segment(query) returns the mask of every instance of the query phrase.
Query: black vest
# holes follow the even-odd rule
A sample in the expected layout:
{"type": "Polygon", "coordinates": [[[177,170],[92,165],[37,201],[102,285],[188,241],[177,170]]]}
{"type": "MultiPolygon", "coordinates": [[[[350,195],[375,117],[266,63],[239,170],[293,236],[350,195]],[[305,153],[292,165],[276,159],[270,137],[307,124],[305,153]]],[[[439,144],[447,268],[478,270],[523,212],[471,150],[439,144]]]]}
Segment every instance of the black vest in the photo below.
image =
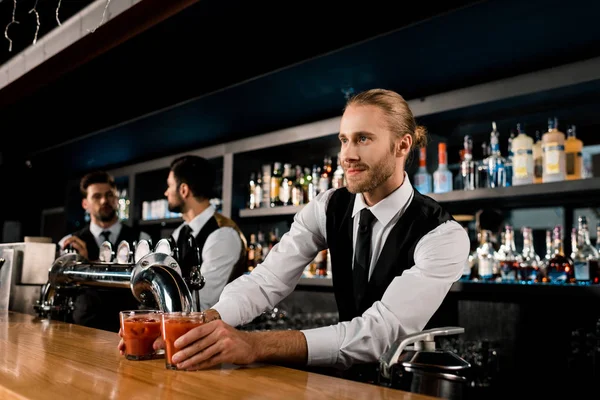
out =
{"type": "MultiPolygon", "coordinates": [[[[86,244],[88,252],[88,259],[91,261],[97,261],[99,257],[99,248],[95,238],[91,232],[88,226],[72,234],[83,240],[86,244]]],[[[139,241],[140,231],[139,229],[131,227],[123,223],[121,230],[116,242],[111,244],[116,251],[116,246],[123,240],[127,241],[133,250],[133,242],[139,241]]]]}
{"type": "MultiPolygon", "coordinates": [[[[210,234],[220,228],[216,218],[213,215],[204,225],[195,237],[197,246],[199,250],[199,265],[202,265],[203,260],[202,251],[206,241],[210,234]]],[[[185,279],[189,278],[191,268],[194,263],[193,253],[189,252],[184,259],[179,261],[180,267],[182,271],[182,275],[185,279]]],[[[243,270],[239,269],[240,261],[240,259],[233,267],[228,280],[230,282],[243,274],[243,270]]],[[[245,268],[245,262],[241,263],[245,268]]]]}
{"type": "MultiPolygon", "coordinates": [[[[88,287],[82,286],[74,300],[74,306],[72,318],[74,323],[90,327],[116,332],[118,332],[120,326],[119,317],[119,311],[123,310],[138,309],[140,305],[133,295],[130,289],[101,287],[88,287]]],[[[97,261],[99,256],[99,248],[93,235],[88,226],[72,234],[83,240],[86,244],[88,251],[88,259],[91,261],[97,261]]],[[[115,244],[113,242],[113,248],[119,244],[122,240],[126,240],[131,247],[135,241],[139,241],[140,230],[123,224],[118,238],[115,244]]]]}
{"type": "Polygon", "coordinates": [[[366,295],[361,305],[357,308],[355,304],[353,290],[353,225],[352,212],[356,195],[350,193],[346,188],[340,188],[331,195],[327,208],[326,219],[327,242],[331,257],[333,285],[340,321],[347,321],[359,316],[375,302],[380,300],[392,280],[414,265],[414,253],[416,245],[422,237],[443,223],[454,218],[432,199],[422,195],[416,189],[410,204],[391,231],[387,238],[369,281],[366,295]]]}

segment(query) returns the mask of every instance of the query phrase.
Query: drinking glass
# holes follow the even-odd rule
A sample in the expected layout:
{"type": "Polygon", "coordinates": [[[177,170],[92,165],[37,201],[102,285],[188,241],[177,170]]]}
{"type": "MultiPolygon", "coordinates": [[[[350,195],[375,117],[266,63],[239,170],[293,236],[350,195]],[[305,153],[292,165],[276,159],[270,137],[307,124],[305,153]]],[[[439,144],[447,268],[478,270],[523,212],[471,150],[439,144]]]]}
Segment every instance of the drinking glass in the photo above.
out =
{"type": "Polygon", "coordinates": [[[146,360],[151,359],[156,355],[152,345],[156,339],[161,336],[161,320],[160,316],[162,312],[158,310],[126,310],[120,312],[120,321],[122,336],[125,346],[125,355],[128,360],[146,360]]]}
{"type": "Polygon", "coordinates": [[[165,343],[165,352],[166,368],[175,370],[177,369],[176,364],[173,364],[171,360],[173,355],[178,351],[175,348],[174,343],[178,338],[196,327],[202,325],[205,321],[204,312],[171,312],[162,314],[162,336],[165,343]]]}

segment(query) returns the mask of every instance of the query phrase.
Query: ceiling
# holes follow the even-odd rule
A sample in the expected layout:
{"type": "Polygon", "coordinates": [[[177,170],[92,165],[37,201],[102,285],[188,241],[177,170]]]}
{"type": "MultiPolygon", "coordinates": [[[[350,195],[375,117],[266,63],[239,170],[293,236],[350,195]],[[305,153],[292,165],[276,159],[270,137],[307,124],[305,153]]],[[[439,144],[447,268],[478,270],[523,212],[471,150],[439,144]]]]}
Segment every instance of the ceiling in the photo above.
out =
{"type": "MultiPolygon", "coordinates": [[[[13,97],[0,111],[0,129],[17,144],[2,152],[4,164],[24,164],[26,159],[34,169],[75,176],[88,169],[116,167],[339,115],[344,103],[343,89],[391,88],[412,99],[593,57],[600,56],[600,31],[597,27],[600,2],[578,0],[515,0],[412,2],[410,13],[401,2],[394,11],[388,2],[374,0],[355,8],[345,2],[324,3],[311,0],[289,4],[271,0],[259,2],[205,0],[193,4],[180,13],[112,49],[28,95],[13,97]]],[[[600,87],[583,86],[570,93],[541,94],[520,102],[516,99],[422,118],[432,133],[451,138],[458,145],[463,134],[489,135],[491,119],[497,119],[502,130],[523,119],[533,129],[543,128],[550,112],[579,125],[579,133],[591,139],[596,132],[600,87]]]]}

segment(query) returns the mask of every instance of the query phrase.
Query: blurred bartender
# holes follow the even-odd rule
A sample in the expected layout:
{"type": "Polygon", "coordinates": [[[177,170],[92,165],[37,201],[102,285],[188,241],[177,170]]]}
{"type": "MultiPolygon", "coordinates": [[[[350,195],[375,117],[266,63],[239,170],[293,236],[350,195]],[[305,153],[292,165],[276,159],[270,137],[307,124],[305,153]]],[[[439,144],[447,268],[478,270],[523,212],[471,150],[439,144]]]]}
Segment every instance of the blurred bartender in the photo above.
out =
{"type": "Polygon", "coordinates": [[[297,214],[290,229],[257,268],[226,286],[217,304],[206,312],[207,323],[190,331],[174,343],[179,350],[172,359],[182,369],[204,369],[220,363],[246,364],[256,362],[289,363],[312,366],[333,366],[344,370],[359,364],[372,368],[384,351],[399,337],[422,330],[443,301],[453,283],[460,278],[469,252],[469,239],[463,228],[438,203],[414,190],[405,171],[405,163],[412,150],[426,144],[426,129],[418,126],[405,100],[395,92],[377,89],[358,94],[348,101],[342,117],[339,136],[341,147],[340,157],[347,179],[347,187],[322,192],[297,214]],[[293,291],[306,266],[326,247],[331,253],[333,284],[340,320],[337,325],[298,331],[243,332],[233,328],[250,322],[262,312],[273,307],[293,291]]]}
{"type": "Polygon", "coordinates": [[[167,198],[169,211],[181,213],[184,221],[172,234],[173,240],[177,243],[180,259],[179,263],[184,277],[189,277],[192,266],[200,264],[200,270],[205,279],[205,284],[200,293],[200,304],[203,309],[211,307],[217,302],[225,285],[243,274],[246,268],[246,239],[234,221],[217,212],[209,201],[214,195],[214,189],[216,178],[216,171],[209,161],[201,157],[192,155],[184,155],[173,160],[170,167],[165,194],[167,198]],[[188,239],[190,235],[194,237],[198,252],[190,251],[188,239]]]}
{"type": "MultiPolygon", "coordinates": [[[[150,241],[150,236],[146,233],[121,223],[117,215],[118,199],[114,177],[103,171],[95,171],[84,176],[80,182],[80,190],[82,197],[82,207],[90,214],[90,223],[80,230],[66,236],[59,241],[59,246],[62,252],[69,246],[90,261],[97,261],[99,257],[99,248],[104,241],[110,241],[114,249],[121,241],[126,240],[132,247],[134,242],[144,239],[150,241]]],[[[118,332],[119,328],[119,310],[137,309],[139,304],[129,289],[82,287],[74,302],[73,319],[74,323],[91,327],[118,332]]]]}

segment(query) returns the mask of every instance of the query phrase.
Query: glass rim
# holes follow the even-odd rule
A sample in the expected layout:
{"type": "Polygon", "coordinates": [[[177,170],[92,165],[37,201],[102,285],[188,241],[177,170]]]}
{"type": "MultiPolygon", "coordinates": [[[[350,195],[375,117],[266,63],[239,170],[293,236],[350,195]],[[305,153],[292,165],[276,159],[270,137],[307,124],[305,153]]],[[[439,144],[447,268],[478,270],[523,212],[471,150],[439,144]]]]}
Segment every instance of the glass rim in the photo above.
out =
{"type": "Polygon", "coordinates": [[[190,312],[180,311],[176,311],[172,312],[165,312],[161,313],[161,317],[164,321],[164,319],[175,318],[185,318],[200,319],[203,321],[205,320],[206,316],[204,311],[194,311],[190,312]]]}
{"type": "Polygon", "coordinates": [[[164,312],[160,310],[122,310],[118,312],[121,314],[127,314],[144,313],[148,313],[161,314],[164,312]]]}

